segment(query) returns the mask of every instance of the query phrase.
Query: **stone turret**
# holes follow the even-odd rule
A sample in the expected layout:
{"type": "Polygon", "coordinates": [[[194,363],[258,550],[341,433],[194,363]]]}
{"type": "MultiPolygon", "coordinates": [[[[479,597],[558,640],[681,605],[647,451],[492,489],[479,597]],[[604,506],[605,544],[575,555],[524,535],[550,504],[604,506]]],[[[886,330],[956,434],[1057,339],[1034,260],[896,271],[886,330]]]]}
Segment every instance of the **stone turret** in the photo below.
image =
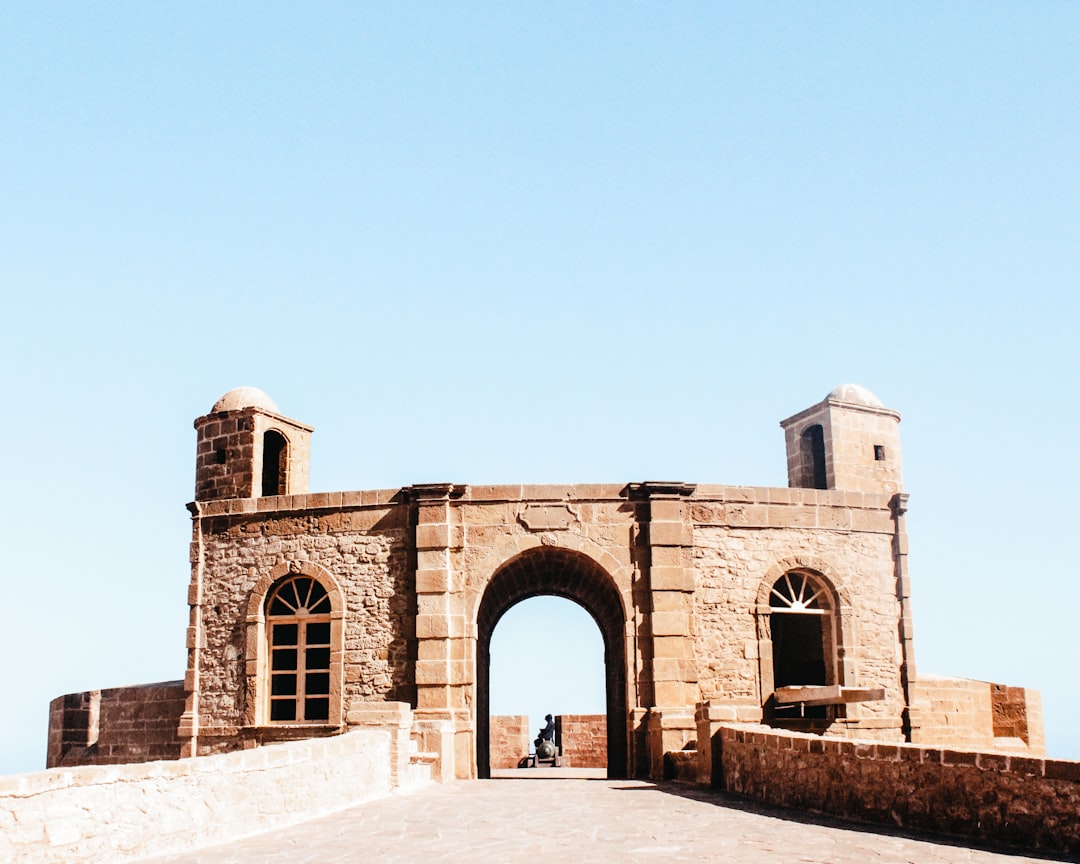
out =
{"type": "Polygon", "coordinates": [[[823,401],[781,422],[786,438],[789,487],[830,489],[876,493],[896,493],[903,489],[899,431],[900,413],[888,408],[869,390],[854,384],[846,384],[832,390],[823,401]]]}
{"type": "Polygon", "coordinates": [[[207,415],[197,418],[194,424],[197,434],[196,481],[196,501],[307,493],[309,480],[310,438],[313,428],[282,415],[273,400],[260,389],[245,386],[231,390],[218,400],[207,415]]]}

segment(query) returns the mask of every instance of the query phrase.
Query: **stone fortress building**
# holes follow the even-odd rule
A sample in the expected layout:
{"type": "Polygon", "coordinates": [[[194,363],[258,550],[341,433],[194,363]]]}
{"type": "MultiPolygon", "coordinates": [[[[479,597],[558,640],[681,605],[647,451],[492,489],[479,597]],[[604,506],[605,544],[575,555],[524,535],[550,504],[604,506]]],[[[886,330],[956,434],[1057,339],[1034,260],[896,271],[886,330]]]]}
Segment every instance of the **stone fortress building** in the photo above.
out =
{"type": "Polygon", "coordinates": [[[53,766],[173,759],[252,748],[265,743],[335,735],[399,704],[411,714],[410,734],[427,750],[437,751],[445,777],[484,777],[490,773],[488,663],[491,636],[502,614],[524,599],[545,593],[575,600],[595,618],[605,645],[608,775],[661,778],[688,751],[707,775],[714,732],[724,723],[753,723],[834,738],[972,748],[1037,756],[1045,751],[1038,693],[989,683],[916,674],[898,415],[863,388],[848,384],[783,422],[789,487],[766,488],[655,481],[609,484],[477,486],[433,482],[386,490],[311,493],[308,488],[312,427],[286,417],[263,391],[245,386],[227,393],[197,420],[196,491],[191,513],[188,661],[182,682],[60,696],[51,705],[48,765],[53,766]]]}

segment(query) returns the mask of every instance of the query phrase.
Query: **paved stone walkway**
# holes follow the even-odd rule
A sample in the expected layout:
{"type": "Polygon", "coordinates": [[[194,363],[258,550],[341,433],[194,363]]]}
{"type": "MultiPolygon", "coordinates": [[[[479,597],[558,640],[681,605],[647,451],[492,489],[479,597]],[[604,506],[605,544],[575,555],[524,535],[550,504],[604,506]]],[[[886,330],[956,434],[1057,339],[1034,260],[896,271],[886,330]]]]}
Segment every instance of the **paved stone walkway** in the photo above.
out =
{"type": "Polygon", "coordinates": [[[838,822],[765,807],[719,793],[667,784],[596,779],[541,779],[533,775],[432,786],[411,794],[371,802],[314,821],[207,850],[151,859],[158,864],[243,864],[371,862],[377,864],[455,862],[526,862],[530,864],[672,862],[736,862],[740,864],[987,864],[1019,864],[1040,859],[984,851],[890,833],[879,833],[838,822]]]}

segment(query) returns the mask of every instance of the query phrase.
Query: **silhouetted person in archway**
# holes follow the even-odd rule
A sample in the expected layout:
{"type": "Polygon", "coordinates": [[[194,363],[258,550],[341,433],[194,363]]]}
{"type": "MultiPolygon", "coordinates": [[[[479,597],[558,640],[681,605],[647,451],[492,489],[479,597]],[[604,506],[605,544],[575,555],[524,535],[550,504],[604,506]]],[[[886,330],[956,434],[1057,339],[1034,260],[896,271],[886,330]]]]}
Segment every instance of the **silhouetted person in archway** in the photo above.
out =
{"type": "Polygon", "coordinates": [[[545,715],[546,726],[540,730],[538,737],[534,742],[537,757],[543,759],[551,759],[555,754],[554,738],[555,732],[555,724],[551,714],[545,715]]]}

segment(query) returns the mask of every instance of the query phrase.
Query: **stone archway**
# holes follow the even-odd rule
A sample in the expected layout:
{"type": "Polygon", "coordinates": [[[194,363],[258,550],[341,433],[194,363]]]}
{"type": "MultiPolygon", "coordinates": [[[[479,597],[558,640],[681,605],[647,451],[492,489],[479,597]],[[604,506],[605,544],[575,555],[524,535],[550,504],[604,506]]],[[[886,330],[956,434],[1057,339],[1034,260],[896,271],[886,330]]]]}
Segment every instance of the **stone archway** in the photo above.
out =
{"type": "Polygon", "coordinates": [[[501,566],[495,573],[485,589],[477,614],[476,670],[477,678],[476,727],[477,777],[490,777],[489,742],[489,712],[490,642],[496,625],[504,613],[521,601],[540,595],[559,596],[576,602],[590,614],[598,625],[604,644],[608,761],[608,778],[628,777],[627,721],[627,690],[625,614],[621,597],[610,575],[596,562],[584,554],[563,548],[540,547],[523,552],[501,566]]]}

